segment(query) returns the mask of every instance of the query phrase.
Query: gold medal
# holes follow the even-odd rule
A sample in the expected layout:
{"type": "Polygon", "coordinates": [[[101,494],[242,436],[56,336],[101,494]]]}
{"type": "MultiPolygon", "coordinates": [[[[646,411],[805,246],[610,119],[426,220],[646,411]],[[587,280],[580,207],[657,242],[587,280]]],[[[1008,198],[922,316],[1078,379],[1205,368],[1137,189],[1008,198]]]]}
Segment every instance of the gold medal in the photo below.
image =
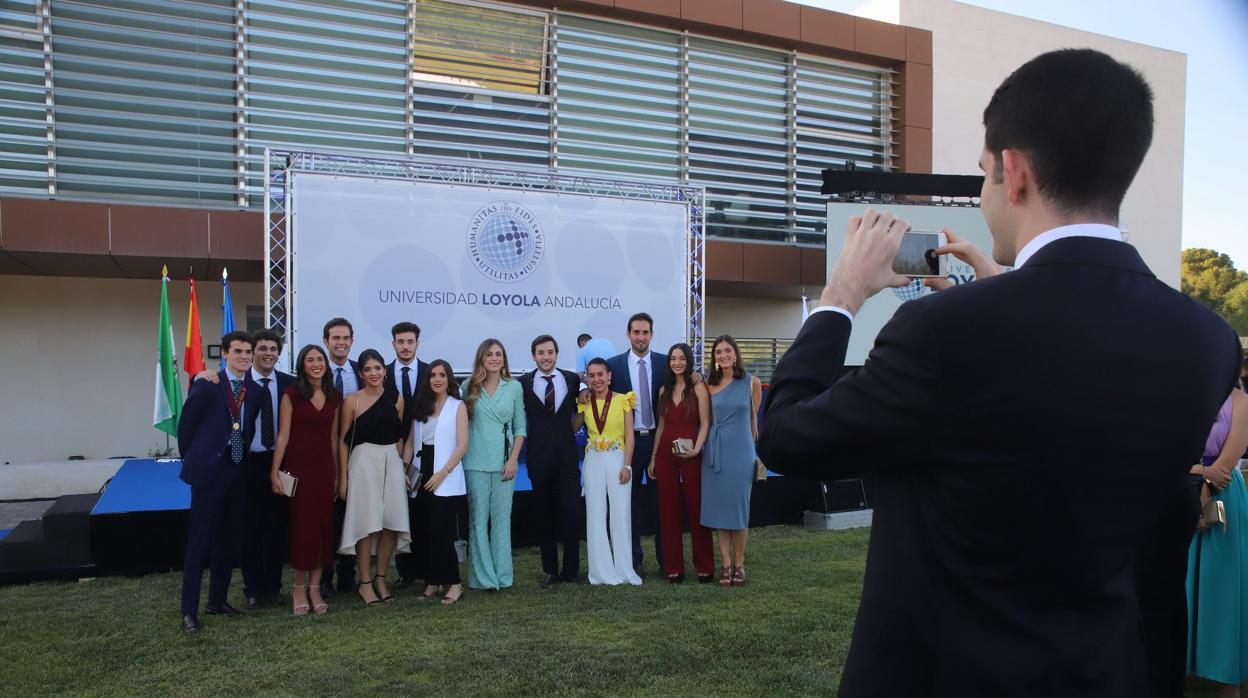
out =
{"type": "Polygon", "coordinates": [[[240,424],[238,422],[234,422],[232,425],[233,430],[238,432],[241,428],[240,424]]]}

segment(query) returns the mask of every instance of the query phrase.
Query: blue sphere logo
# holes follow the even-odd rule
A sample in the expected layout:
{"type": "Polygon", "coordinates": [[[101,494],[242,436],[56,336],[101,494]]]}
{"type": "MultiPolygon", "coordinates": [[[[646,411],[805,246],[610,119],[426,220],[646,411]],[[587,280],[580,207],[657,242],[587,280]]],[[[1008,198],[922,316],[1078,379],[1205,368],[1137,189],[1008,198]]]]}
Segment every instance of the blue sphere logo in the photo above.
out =
{"type": "Polygon", "coordinates": [[[520,281],[530,275],[540,263],[544,250],[544,239],[540,223],[534,214],[526,208],[510,201],[495,201],[484,206],[473,215],[468,228],[467,243],[469,254],[478,270],[490,280],[508,283],[520,281]]]}
{"type": "Polygon", "coordinates": [[[898,287],[893,289],[894,294],[903,302],[909,301],[919,298],[928,293],[930,289],[925,286],[922,279],[913,279],[909,285],[898,287]]]}

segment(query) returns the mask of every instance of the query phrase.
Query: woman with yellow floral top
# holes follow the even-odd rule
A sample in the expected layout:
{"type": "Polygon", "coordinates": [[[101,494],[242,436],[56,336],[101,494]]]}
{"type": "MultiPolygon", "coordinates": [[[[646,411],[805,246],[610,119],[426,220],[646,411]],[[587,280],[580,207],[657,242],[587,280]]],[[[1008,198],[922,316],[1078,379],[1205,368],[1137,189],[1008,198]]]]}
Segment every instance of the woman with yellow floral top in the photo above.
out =
{"type": "Polygon", "coordinates": [[[633,569],[631,543],[631,500],[632,472],[629,464],[634,446],[632,417],[635,406],[635,394],[631,392],[620,394],[609,390],[611,374],[605,359],[595,358],[587,364],[586,376],[593,395],[578,406],[578,412],[573,421],[574,430],[586,425],[589,435],[583,467],[583,478],[587,517],[587,546],[590,583],[616,585],[624,583],[639,585],[643,582],[633,569]],[[607,532],[607,503],[610,510],[610,539],[607,532]]]}

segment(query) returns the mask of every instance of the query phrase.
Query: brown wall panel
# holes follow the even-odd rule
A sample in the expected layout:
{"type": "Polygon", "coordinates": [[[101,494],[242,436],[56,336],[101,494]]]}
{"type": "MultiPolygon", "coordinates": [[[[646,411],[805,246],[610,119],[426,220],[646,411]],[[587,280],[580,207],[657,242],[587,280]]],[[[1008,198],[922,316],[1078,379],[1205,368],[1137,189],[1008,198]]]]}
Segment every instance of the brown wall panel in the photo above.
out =
{"type": "Polygon", "coordinates": [[[919,63],[907,62],[902,73],[903,77],[904,92],[901,99],[901,118],[903,126],[914,126],[928,129],[932,129],[933,79],[932,66],[919,63]]]}
{"type": "Polygon", "coordinates": [[[705,269],[706,277],[711,280],[740,281],[744,279],[743,261],[744,257],[744,244],[719,240],[708,240],[706,244],[706,265],[705,269]]]}
{"type": "Polygon", "coordinates": [[[32,271],[16,272],[23,274],[33,274],[53,276],[101,277],[105,278],[124,277],[124,273],[110,256],[103,254],[83,254],[48,252],[17,252],[12,254],[13,258],[32,271]]]}
{"type": "MultiPolygon", "coordinates": [[[[801,248],[801,273],[800,284],[821,288],[826,282],[826,269],[827,261],[825,248],[801,248]]],[[[812,290],[807,293],[812,296],[817,295],[818,290],[812,290]]]]}
{"type": "Polygon", "coordinates": [[[745,31],[796,41],[801,41],[801,6],[782,0],[744,0],[742,7],[742,23],[745,31]]]}
{"type": "Polygon", "coordinates": [[[207,258],[208,254],[208,211],[203,209],[139,206],[128,205],[112,205],[110,214],[111,222],[111,253],[116,256],[207,258]]]}
{"type": "Polygon", "coordinates": [[[210,256],[214,259],[253,260],[263,260],[265,240],[264,219],[262,213],[242,211],[212,211],[210,215],[210,256]]]}
{"type": "Polygon", "coordinates": [[[793,283],[801,278],[801,255],[800,248],[789,246],[767,245],[750,245],[748,253],[744,255],[744,281],[763,283],[793,283]]]}
{"type": "Polygon", "coordinates": [[[932,130],[908,126],[903,128],[903,171],[911,173],[932,173],[932,130]]]}
{"type": "Polygon", "coordinates": [[[617,11],[624,11],[644,13],[663,17],[679,19],[681,15],[681,5],[680,0],[615,0],[614,6],[617,11]]]}
{"type": "Polygon", "coordinates": [[[107,254],[109,249],[108,222],[108,206],[104,204],[69,202],[38,199],[3,198],[0,202],[0,241],[4,250],[12,252],[41,252],[87,254],[107,254]]]}
{"type": "Polygon", "coordinates": [[[859,17],[855,17],[855,51],[902,61],[906,60],[906,27],[886,23],[859,17]]]}
{"type": "Polygon", "coordinates": [[[742,0],[680,0],[681,19],[687,22],[694,22],[726,28],[733,31],[742,29],[742,0]]]}
{"type": "Polygon", "coordinates": [[[855,46],[854,37],[854,16],[825,10],[808,6],[800,6],[801,41],[805,43],[816,44],[852,52],[855,46]]]}
{"type": "Polygon", "coordinates": [[[931,31],[912,27],[906,27],[906,53],[905,60],[928,65],[932,65],[933,44],[931,31]]]}

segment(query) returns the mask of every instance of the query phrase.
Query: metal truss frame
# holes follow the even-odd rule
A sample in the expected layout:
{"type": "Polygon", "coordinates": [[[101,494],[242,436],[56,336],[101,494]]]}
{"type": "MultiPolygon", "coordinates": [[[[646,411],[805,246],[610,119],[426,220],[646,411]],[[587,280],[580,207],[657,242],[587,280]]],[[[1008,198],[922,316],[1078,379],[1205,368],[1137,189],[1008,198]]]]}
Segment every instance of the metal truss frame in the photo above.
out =
{"type": "Polygon", "coordinates": [[[512,189],[683,204],[687,210],[686,249],[689,256],[686,295],[682,300],[687,320],[686,336],[696,357],[703,356],[705,337],[705,269],[706,265],[705,190],[700,186],[567,173],[554,170],[532,170],[427,161],[404,158],[382,158],[333,153],[280,151],[266,148],[264,161],[265,201],[265,290],[267,325],[284,336],[291,367],[295,349],[290,340],[294,290],[292,286],[294,176],[300,172],[512,189]]]}

